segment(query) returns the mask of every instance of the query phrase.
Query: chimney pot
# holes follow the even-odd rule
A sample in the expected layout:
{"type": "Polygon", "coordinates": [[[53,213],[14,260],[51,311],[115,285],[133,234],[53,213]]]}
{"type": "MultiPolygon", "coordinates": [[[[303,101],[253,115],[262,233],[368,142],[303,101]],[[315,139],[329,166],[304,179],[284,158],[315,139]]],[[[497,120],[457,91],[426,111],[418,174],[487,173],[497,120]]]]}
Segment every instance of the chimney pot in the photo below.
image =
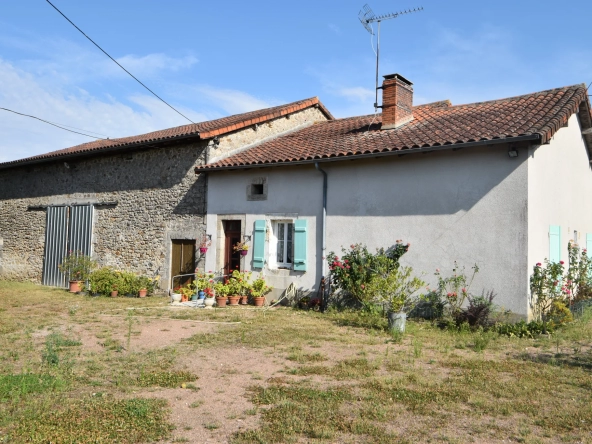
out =
{"type": "Polygon", "coordinates": [[[413,120],[413,88],[411,82],[399,74],[385,75],[382,87],[382,129],[391,129],[400,127],[400,126],[413,120]]]}

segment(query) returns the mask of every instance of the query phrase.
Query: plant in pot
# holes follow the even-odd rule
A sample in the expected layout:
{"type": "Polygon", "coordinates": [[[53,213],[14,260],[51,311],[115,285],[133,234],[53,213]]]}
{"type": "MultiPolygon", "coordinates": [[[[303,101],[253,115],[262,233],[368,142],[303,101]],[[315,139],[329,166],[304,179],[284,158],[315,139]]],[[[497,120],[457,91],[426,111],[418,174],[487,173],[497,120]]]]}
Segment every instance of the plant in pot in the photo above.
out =
{"type": "Polygon", "coordinates": [[[90,290],[92,294],[97,295],[97,294],[106,296],[110,295],[111,291],[113,290],[112,287],[117,281],[117,276],[115,272],[112,268],[108,267],[102,267],[98,269],[91,272],[89,276],[89,280],[90,290]]]}
{"type": "Polygon", "coordinates": [[[197,296],[200,300],[205,298],[205,289],[213,286],[214,282],[214,274],[211,272],[205,273],[198,269],[195,270],[196,276],[195,285],[197,292],[197,296]]]}
{"type": "Polygon", "coordinates": [[[204,302],[205,308],[212,309],[215,302],[215,291],[213,285],[213,279],[212,282],[211,286],[207,287],[203,290],[204,292],[205,297],[204,302]]]}
{"type": "Polygon", "coordinates": [[[265,295],[271,292],[273,288],[265,283],[265,281],[261,276],[253,281],[252,286],[251,284],[250,294],[253,300],[255,306],[263,306],[265,302],[265,295]]]}
{"type": "Polygon", "coordinates": [[[209,237],[209,236],[204,234],[201,238],[197,239],[197,242],[199,250],[202,255],[206,253],[212,242],[209,237]]]}
{"type": "Polygon", "coordinates": [[[66,256],[58,267],[60,271],[68,276],[69,284],[69,292],[81,292],[81,283],[87,280],[92,270],[96,268],[97,264],[88,256],[79,251],[69,251],[66,256]]]}
{"type": "Polygon", "coordinates": [[[217,282],[214,286],[216,297],[216,302],[218,307],[226,307],[226,303],[229,292],[229,286],[227,282],[217,282]]]}
{"type": "Polygon", "coordinates": [[[138,294],[140,298],[146,297],[148,295],[153,293],[155,285],[155,280],[146,276],[138,276],[136,284],[138,288],[138,294]]]}
{"type": "Polygon", "coordinates": [[[244,297],[248,297],[248,292],[251,286],[249,282],[251,277],[251,273],[247,271],[242,272],[238,270],[234,270],[231,276],[228,281],[229,291],[229,299],[230,305],[238,305],[240,300],[244,297]]]}
{"type": "Polygon", "coordinates": [[[246,256],[248,252],[249,246],[246,241],[238,241],[233,247],[234,252],[239,252],[241,256],[246,256]]]}
{"type": "Polygon", "coordinates": [[[368,284],[368,291],[373,294],[377,301],[387,305],[388,309],[388,321],[389,329],[401,332],[405,332],[406,313],[413,308],[416,301],[414,294],[426,284],[420,279],[412,275],[413,271],[411,267],[400,267],[388,269],[378,269],[377,273],[374,277],[368,284]]]}
{"type": "Polygon", "coordinates": [[[190,299],[194,296],[196,292],[195,290],[195,286],[193,282],[190,282],[180,288],[180,292],[182,295],[182,297],[181,301],[184,302],[188,301],[190,299]]]}

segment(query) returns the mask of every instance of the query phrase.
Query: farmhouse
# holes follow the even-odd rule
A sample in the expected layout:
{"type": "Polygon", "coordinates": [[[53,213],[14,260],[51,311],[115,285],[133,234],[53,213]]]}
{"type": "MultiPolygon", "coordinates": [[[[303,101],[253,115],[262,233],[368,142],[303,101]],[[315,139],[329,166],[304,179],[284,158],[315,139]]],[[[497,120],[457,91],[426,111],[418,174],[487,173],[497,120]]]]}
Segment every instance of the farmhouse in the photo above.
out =
{"type": "Polygon", "coordinates": [[[205,235],[205,223],[207,182],[204,174],[195,174],[195,167],[247,148],[252,145],[332,117],[316,97],[276,107],[126,138],[97,141],[29,158],[0,164],[0,277],[11,279],[28,279],[48,285],[65,286],[65,276],[56,268],[68,251],[79,251],[92,256],[102,264],[153,276],[160,275],[163,288],[170,288],[172,276],[190,272],[203,262],[196,248],[196,240],[205,235]]]}
{"type": "Polygon", "coordinates": [[[292,282],[304,293],[317,293],[322,276],[327,274],[325,255],[354,243],[364,243],[371,248],[392,246],[397,238],[412,243],[404,261],[433,284],[436,267],[450,273],[455,263],[468,269],[476,263],[480,269],[472,289],[494,290],[497,304],[525,317],[529,315],[529,276],[535,262],[567,260],[567,242],[571,239],[592,249],[592,173],[590,166],[592,144],[590,103],[583,84],[493,101],[455,106],[446,101],[413,107],[413,84],[401,75],[388,75],[384,79],[382,114],[323,121],[195,168],[198,173],[208,172],[206,229],[214,241],[205,261],[206,269],[229,271],[237,267],[262,273],[276,289],[274,299],[292,282]],[[252,246],[242,260],[230,248],[237,239],[246,239],[252,246]]]}

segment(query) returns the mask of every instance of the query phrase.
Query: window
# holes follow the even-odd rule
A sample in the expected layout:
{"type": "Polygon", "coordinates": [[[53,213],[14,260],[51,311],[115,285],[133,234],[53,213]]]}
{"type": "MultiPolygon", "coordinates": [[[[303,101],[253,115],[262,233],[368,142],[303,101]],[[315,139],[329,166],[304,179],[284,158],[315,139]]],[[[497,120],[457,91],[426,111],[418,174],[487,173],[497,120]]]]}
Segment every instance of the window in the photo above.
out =
{"type": "Polygon", "coordinates": [[[291,268],[293,261],[293,248],[294,224],[290,222],[276,222],[274,225],[274,233],[277,240],[276,261],[279,268],[291,268]]]}
{"type": "Polygon", "coordinates": [[[250,179],[247,185],[247,201],[259,201],[267,199],[267,182],[265,177],[259,177],[250,179]]]}

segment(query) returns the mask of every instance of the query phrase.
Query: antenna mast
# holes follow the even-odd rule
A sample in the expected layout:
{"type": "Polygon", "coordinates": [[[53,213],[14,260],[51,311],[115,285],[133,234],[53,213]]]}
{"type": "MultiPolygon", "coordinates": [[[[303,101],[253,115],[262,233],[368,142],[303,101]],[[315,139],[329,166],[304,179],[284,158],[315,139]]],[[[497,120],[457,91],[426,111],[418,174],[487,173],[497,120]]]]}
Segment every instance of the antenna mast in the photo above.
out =
{"type": "Polygon", "coordinates": [[[377,39],[376,62],[376,73],[375,96],[375,104],[374,102],[375,112],[378,108],[378,88],[379,66],[380,40],[380,25],[381,21],[396,18],[400,15],[423,11],[423,7],[420,7],[404,11],[376,16],[368,4],[366,4],[359,13],[358,18],[367,31],[373,36],[375,35],[371,24],[377,22],[377,39]]]}

